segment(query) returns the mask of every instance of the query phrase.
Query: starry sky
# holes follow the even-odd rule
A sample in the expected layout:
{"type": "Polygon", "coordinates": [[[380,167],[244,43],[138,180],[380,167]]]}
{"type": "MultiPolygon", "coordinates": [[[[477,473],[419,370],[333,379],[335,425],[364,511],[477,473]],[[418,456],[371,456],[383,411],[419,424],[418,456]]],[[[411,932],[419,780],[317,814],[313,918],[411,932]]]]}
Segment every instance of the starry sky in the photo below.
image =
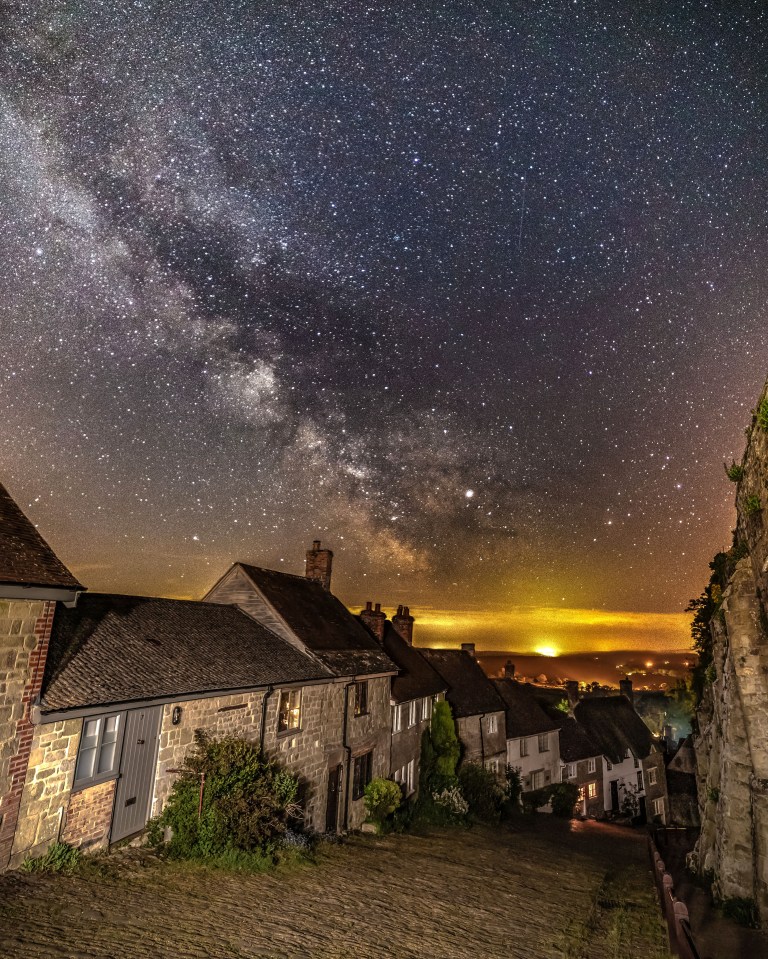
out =
{"type": "Polygon", "coordinates": [[[768,21],[762,4],[686,2],[313,2],[7,1],[0,4],[0,333],[0,478],[75,573],[92,589],[198,597],[237,559],[298,572],[312,538],[335,550],[334,589],[347,603],[410,603],[431,642],[479,637],[496,648],[685,646],[686,600],[702,591],[712,553],[729,544],[735,511],[722,460],[741,457],[744,427],[768,371],[768,202],[768,21]]]}

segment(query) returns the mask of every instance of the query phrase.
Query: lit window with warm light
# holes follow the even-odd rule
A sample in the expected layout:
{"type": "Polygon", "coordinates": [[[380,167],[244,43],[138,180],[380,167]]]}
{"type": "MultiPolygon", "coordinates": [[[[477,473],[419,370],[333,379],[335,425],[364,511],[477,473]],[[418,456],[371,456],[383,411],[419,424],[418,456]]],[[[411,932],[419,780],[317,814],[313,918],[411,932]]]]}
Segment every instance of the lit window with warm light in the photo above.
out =
{"type": "Polygon", "coordinates": [[[280,697],[278,715],[278,732],[286,732],[299,729],[301,721],[301,689],[295,689],[293,690],[281,690],[280,697]]]}

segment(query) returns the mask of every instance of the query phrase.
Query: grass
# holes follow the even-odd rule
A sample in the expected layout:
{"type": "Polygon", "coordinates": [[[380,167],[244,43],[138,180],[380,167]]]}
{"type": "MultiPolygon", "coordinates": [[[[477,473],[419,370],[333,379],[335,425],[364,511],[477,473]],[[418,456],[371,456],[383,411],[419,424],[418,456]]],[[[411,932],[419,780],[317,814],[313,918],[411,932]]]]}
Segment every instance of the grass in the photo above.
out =
{"type": "Polygon", "coordinates": [[[26,857],[20,867],[22,871],[30,873],[42,872],[71,874],[80,866],[83,856],[79,850],[66,843],[56,842],[49,848],[45,854],[39,857],[26,857]]]}

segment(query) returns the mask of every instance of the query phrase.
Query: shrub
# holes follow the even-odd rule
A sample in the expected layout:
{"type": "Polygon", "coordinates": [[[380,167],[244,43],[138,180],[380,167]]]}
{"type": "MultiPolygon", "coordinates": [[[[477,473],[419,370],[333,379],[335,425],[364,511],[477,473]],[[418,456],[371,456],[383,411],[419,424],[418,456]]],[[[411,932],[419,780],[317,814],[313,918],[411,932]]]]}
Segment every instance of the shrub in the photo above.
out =
{"type": "Polygon", "coordinates": [[[462,794],[468,805],[471,816],[483,822],[496,822],[500,819],[502,804],[504,800],[504,792],[496,774],[478,763],[471,763],[467,762],[461,768],[458,775],[459,783],[462,794]]]}
{"type": "Polygon", "coordinates": [[[435,787],[455,781],[456,773],[456,767],[459,759],[460,747],[455,725],[450,706],[445,700],[436,702],[433,708],[431,723],[428,735],[430,739],[432,748],[432,769],[427,772],[435,782],[431,783],[435,787]]]}
{"type": "Polygon", "coordinates": [[[756,423],[763,431],[768,431],[768,397],[760,403],[756,411],[756,423]]]}
{"type": "Polygon", "coordinates": [[[522,784],[521,771],[519,767],[514,767],[510,765],[506,765],[505,769],[506,791],[506,801],[515,807],[519,805],[522,792],[522,784]]]}
{"type": "Polygon", "coordinates": [[[70,873],[80,864],[82,857],[80,850],[64,842],[55,842],[42,856],[35,858],[25,858],[20,867],[23,871],[30,872],[70,873]]]}
{"type": "Polygon", "coordinates": [[[707,791],[707,799],[711,802],[717,804],[719,800],[720,793],[718,787],[710,787],[707,791]]]}
{"type": "Polygon", "coordinates": [[[725,471],[729,480],[736,483],[740,482],[744,474],[744,470],[742,466],[732,461],[730,465],[724,464],[725,471]]]}
{"type": "Polygon", "coordinates": [[[431,795],[432,802],[438,809],[442,810],[446,817],[446,821],[452,821],[463,817],[467,815],[469,811],[469,805],[462,794],[458,784],[457,784],[431,795]]]}
{"type": "Polygon", "coordinates": [[[375,824],[380,831],[386,819],[395,812],[401,803],[402,794],[400,786],[393,781],[381,778],[374,778],[364,788],[364,801],[369,821],[375,824]]]}
{"type": "Polygon", "coordinates": [[[744,501],[744,510],[747,516],[751,516],[761,511],[761,503],[759,495],[753,494],[746,497],[744,501]]]}
{"type": "Polygon", "coordinates": [[[567,782],[555,783],[550,788],[550,800],[553,814],[559,817],[567,819],[573,818],[574,812],[574,808],[578,799],[579,792],[579,788],[576,784],[567,782]]]}
{"type": "Polygon", "coordinates": [[[263,756],[256,745],[238,738],[211,739],[199,729],[195,735],[195,745],[184,761],[181,774],[175,783],[163,813],[152,824],[150,836],[156,839],[166,827],[171,827],[173,834],[167,848],[170,853],[185,858],[242,860],[241,854],[253,854],[257,860],[273,853],[275,843],[285,832],[290,819],[300,812],[295,802],[298,790],[298,779],[263,756]],[[202,785],[202,807],[198,813],[202,785]]]}
{"type": "Polygon", "coordinates": [[[527,813],[535,813],[541,807],[546,805],[549,801],[551,787],[546,787],[528,792],[522,794],[523,809],[527,813]]]}

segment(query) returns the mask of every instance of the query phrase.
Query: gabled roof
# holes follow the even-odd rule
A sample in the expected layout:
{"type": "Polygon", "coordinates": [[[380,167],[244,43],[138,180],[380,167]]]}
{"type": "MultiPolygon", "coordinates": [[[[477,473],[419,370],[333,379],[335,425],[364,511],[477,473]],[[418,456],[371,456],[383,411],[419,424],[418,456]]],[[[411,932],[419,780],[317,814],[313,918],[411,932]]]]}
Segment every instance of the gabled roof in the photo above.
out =
{"type": "Polygon", "coordinates": [[[569,763],[600,756],[602,751],[590,738],[585,729],[573,718],[564,716],[560,729],[560,756],[563,761],[569,763]]]}
{"type": "Polygon", "coordinates": [[[42,711],[47,712],[208,692],[332,678],[326,668],[232,606],[186,601],[123,595],[85,594],[74,608],[56,610],[41,700],[42,711]]]}
{"type": "Polygon", "coordinates": [[[493,679],[492,683],[504,703],[506,724],[506,739],[511,739],[534,735],[558,729],[558,724],[546,715],[535,699],[519,682],[509,679],[493,679]]]}
{"type": "Polygon", "coordinates": [[[238,564],[253,582],[299,640],[338,676],[386,673],[396,673],[396,667],[370,633],[344,605],[318,582],[305,577],[243,564],[238,564]]]}
{"type": "Polygon", "coordinates": [[[25,515],[4,487],[0,483],[0,583],[31,587],[47,587],[78,591],[84,589],[58,558],[31,522],[25,515]]]}
{"type": "Polygon", "coordinates": [[[504,711],[504,703],[500,698],[491,682],[473,656],[464,650],[420,648],[419,650],[436,672],[442,677],[448,688],[446,697],[452,708],[455,717],[459,718],[487,713],[504,711]]]}
{"type": "Polygon", "coordinates": [[[619,764],[625,757],[628,748],[636,758],[646,758],[650,752],[652,743],[650,731],[624,695],[590,698],[579,701],[574,708],[575,718],[602,753],[613,763],[619,764]]]}
{"type": "Polygon", "coordinates": [[[446,691],[447,683],[433,668],[423,655],[423,651],[408,644],[400,635],[390,622],[386,622],[382,647],[389,657],[400,669],[399,674],[393,678],[391,687],[392,697],[397,704],[423,697],[430,696],[446,691]]]}

